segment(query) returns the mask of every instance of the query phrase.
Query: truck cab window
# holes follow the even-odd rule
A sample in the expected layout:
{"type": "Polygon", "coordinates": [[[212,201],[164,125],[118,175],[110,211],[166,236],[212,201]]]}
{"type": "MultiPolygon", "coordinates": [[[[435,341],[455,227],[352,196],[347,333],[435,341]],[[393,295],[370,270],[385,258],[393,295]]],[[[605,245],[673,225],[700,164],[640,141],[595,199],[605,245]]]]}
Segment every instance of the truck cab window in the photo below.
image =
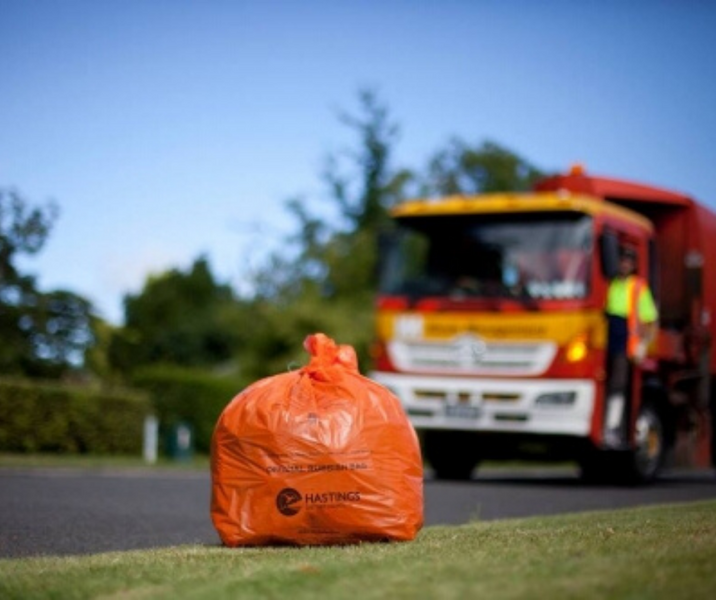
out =
{"type": "Polygon", "coordinates": [[[401,220],[403,231],[401,243],[393,245],[390,261],[391,269],[384,272],[381,287],[383,293],[417,296],[446,296],[456,298],[576,299],[585,297],[589,290],[589,268],[592,246],[592,222],[589,216],[577,213],[541,213],[520,215],[501,215],[492,217],[464,215],[454,216],[413,217],[401,220]]]}

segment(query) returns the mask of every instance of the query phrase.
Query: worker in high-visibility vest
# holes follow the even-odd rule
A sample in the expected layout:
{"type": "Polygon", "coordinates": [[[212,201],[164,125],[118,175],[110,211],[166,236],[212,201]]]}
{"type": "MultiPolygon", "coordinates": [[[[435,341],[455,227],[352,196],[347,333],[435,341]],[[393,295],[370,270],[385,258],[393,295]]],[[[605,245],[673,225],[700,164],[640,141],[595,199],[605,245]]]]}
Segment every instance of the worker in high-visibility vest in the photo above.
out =
{"type": "Polygon", "coordinates": [[[628,390],[630,378],[631,365],[639,366],[646,356],[648,346],[656,334],[658,314],[651,292],[646,282],[636,274],[637,259],[636,252],[631,247],[620,247],[618,274],[610,284],[607,295],[606,310],[608,321],[608,377],[606,410],[604,424],[604,440],[606,445],[616,448],[625,448],[627,444],[627,428],[628,390]]]}

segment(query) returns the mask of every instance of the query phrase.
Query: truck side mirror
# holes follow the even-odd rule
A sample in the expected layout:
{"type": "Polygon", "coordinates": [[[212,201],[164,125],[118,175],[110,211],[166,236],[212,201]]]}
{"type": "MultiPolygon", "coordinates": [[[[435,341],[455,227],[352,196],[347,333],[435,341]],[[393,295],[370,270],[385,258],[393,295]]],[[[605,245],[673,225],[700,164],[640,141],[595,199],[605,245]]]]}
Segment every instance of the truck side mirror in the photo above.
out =
{"type": "Polygon", "coordinates": [[[605,230],[600,237],[600,251],[602,272],[606,279],[613,279],[618,273],[619,249],[619,245],[617,236],[613,231],[605,230]]]}
{"type": "Polygon", "coordinates": [[[698,251],[690,250],[686,255],[685,259],[686,275],[686,285],[687,293],[691,299],[701,298],[703,294],[703,274],[704,258],[698,251]]]}
{"type": "Polygon", "coordinates": [[[378,233],[377,238],[377,250],[378,254],[375,266],[375,275],[380,285],[383,279],[387,276],[387,272],[391,267],[391,259],[394,253],[396,247],[400,242],[400,237],[397,231],[393,230],[383,230],[378,233]]]}
{"type": "Polygon", "coordinates": [[[655,301],[658,307],[659,306],[661,293],[661,280],[659,268],[658,249],[655,241],[652,237],[649,241],[649,269],[648,274],[650,287],[655,301]]]}

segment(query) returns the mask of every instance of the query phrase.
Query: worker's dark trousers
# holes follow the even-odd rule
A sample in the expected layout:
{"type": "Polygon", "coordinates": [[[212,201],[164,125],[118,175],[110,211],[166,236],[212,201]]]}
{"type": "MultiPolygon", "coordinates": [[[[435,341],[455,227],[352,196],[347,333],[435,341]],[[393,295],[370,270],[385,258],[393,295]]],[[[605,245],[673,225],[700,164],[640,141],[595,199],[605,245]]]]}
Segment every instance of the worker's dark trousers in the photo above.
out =
{"type": "Polygon", "coordinates": [[[625,353],[612,353],[608,359],[608,375],[606,400],[605,404],[604,425],[605,441],[612,445],[621,446],[627,444],[627,427],[630,402],[629,384],[630,380],[630,363],[625,353]]]}

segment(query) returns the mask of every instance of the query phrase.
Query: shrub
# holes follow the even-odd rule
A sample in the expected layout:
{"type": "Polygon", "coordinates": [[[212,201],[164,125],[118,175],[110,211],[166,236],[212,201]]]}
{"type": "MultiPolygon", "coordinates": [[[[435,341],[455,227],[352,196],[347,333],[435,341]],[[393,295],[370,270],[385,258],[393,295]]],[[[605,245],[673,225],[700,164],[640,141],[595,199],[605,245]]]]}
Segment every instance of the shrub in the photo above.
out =
{"type": "Polygon", "coordinates": [[[117,454],[135,454],[141,452],[144,417],[152,411],[147,396],[134,392],[97,390],[83,387],[18,380],[0,380],[0,451],[13,452],[39,452],[117,454]]]}
{"type": "Polygon", "coordinates": [[[132,380],[132,385],[148,393],[160,423],[160,434],[165,441],[165,448],[168,444],[168,436],[173,427],[181,422],[189,424],[193,430],[195,449],[202,453],[208,453],[214,427],[223,409],[241,389],[241,384],[234,378],[221,377],[207,372],[167,365],[148,367],[137,371],[132,380]]]}

